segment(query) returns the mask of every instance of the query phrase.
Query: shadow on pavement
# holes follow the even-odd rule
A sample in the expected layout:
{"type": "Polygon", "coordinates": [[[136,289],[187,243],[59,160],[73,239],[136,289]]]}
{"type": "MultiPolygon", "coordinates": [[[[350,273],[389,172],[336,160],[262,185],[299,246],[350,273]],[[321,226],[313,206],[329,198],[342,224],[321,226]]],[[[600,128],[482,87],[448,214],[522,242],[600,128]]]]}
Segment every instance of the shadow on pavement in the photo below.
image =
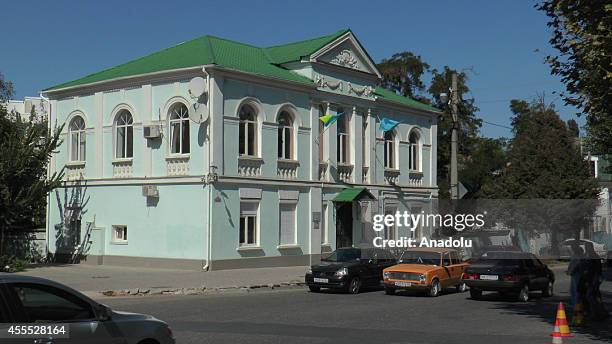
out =
{"type": "MultiPolygon", "coordinates": [[[[495,308],[512,313],[520,314],[549,324],[552,332],[556,316],[557,309],[559,302],[564,302],[567,317],[572,333],[580,333],[593,340],[612,343],[612,316],[603,321],[598,321],[585,319],[585,325],[580,327],[571,325],[573,311],[568,298],[557,296],[546,298],[542,297],[539,292],[534,292],[530,294],[530,301],[526,303],[519,302],[510,296],[506,297],[501,297],[498,293],[484,294],[481,301],[499,302],[495,306],[495,308]]],[[[608,269],[605,273],[605,280],[602,285],[602,298],[607,310],[612,312],[612,292],[605,290],[610,290],[610,279],[612,276],[612,270],[608,269]]]]}

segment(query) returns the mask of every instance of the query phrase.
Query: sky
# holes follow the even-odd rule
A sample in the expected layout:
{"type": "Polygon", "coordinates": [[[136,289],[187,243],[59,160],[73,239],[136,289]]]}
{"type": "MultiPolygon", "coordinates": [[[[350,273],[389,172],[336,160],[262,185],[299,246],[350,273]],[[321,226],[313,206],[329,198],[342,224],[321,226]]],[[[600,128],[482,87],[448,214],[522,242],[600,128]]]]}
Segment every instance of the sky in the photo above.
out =
{"type": "Polygon", "coordinates": [[[576,119],[582,127],[585,119],[576,117],[576,109],[564,105],[557,93],[565,88],[557,77],[550,75],[549,67],[543,63],[544,55],[557,52],[548,44],[550,29],[546,27],[547,17],[533,8],[533,0],[461,1],[314,1],[310,0],[260,1],[124,1],[44,1],[14,0],[3,3],[2,23],[5,31],[0,44],[0,72],[15,85],[15,99],[37,95],[42,89],[92,73],[206,34],[213,35],[259,46],[274,45],[322,36],[348,27],[352,30],[373,59],[377,62],[398,52],[411,51],[435,68],[441,69],[446,65],[458,70],[468,68],[469,86],[480,110],[477,115],[486,122],[481,129],[481,135],[489,137],[511,137],[509,99],[529,100],[544,93],[546,102],[555,104],[563,120],[576,119]]]}

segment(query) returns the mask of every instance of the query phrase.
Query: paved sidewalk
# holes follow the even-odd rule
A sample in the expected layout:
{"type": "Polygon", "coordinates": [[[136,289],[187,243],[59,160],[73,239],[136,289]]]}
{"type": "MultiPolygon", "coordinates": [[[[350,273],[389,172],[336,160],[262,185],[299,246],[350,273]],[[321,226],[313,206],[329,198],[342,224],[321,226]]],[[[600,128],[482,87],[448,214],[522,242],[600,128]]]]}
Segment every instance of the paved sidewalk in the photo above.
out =
{"type": "Polygon", "coordinates": [[[20,274],[50,279],[69,286],[91,296],[100,292],[111,291],[135,294],[139,293],[168,292],[184,289],[188,294],[190,289],[209,290],[213,289],[287,285],[303,282],[304,275],[308,267],[284,267],[212,271],[208,272],[164,269],[127,267],[103,265],[99,266],[85,265],[56,265],[54,266],[42,266],[29,268],[20,274]]]}

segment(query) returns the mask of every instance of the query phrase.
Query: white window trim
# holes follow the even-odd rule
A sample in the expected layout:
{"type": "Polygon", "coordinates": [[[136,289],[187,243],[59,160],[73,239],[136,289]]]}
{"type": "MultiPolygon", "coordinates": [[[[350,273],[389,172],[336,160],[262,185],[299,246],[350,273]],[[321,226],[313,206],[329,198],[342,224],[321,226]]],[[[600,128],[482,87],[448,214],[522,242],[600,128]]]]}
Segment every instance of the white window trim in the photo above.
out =
{"type": "Polygon", "coordinates": [[[414,129],[409,132],[408,139],[408,149],[409,147],[408,155],[409,153],[408,162],[409,172],[422,172],[422,136],[419,130],[414,129]],[[417,143],[410,143],[410,136],[414,133],[417,137],[417,143]],[[416,159],[413,158],[413,151],[416,150],[416,159]],[[412,168],[414,163],[416,163],[416,168],[412,168]]]}
{"type": "Polygon", "coordinates": [[[128,239],[118,239],[116,233],[118,229],[121,229],[125,231],[125,236],[127,236],[128,232],[128,227],[125,225],[112,225],[111,230],[112,228],[111,235],[111,243],[113,244],[126,245],[128,244],[128,239]]]}
{"type": "Polygon", "coordinates": [[[86,134],[87,126],[84,117],[79,114],[72,117],[69,122],[68,129],[68,161],[73,165],[85,164],[86,159],[86,154],[87,147],[86,134]],[[76,134],[78,139],[77,150],[77,159],[73,159],[72,152],[73,147],[73,143],[72,136],[76,134]],[[72,123],[79,118],[83,123],[83,128],[76,130],[72,129],[72,123]],[[85,152],[81,151],[81,145],[80,143],[83,138],[85,145],[85,152]],[[83,157],[85,153],[85,160],[83,157]]]}
{"type": "Polygon", "coordinates": [[[130,111],[126,109],[121,109],[116,115],[113,124],[113,144],[114,158],[113,162],[128,162],[133,160],[134,150],[134,117],[130,111]],[[121,157],[117,156],[118,133],[120,128],[124,128],[126,131],[123,144],[125,147],[125,156],[121,157]],[[127,130],[131,127],[132,129],[132,142],[131,140],[132,148],[132,156],[130,157],[127,156],[127,148],[129,143],[128,140],[127,130]],[[123,114],[124,112],[128,113],[131,119],[131,123],[118,125],[119,116],[123,114]]]}
{"type": "Polygon", "coordinates": [[[298,247],[298,237],[297,239],[298,234],[297,225],[298,227],[297,218],[297,208],[298,200],[279,200],[279,212],[278,235],[278,244],[277,248],[285,248],[298,247]],[[281,243],[281,210],[280,212],[281,205],[294,205],[293,209],[294,217],[293,221],[294,233],[293,237],[294,241],[291,243],[281,243]]]}
{"type": "Polygon", "coordinates": [[[189,108],[188,105],[180,101],[177,101],[169,106],[168,114],[168,152],[169,152],[168,156],[173,157],[189,157],[191,153],[191,141],[192,135],[190,125],[190,121],[188,115],[185,117],[179,114],[179,118],[172,119],[173,111],[178,107],[183,106],[187,109],[189,108]],[[178,152],[173,152],[173,132],[172,128],[174,123],[178,123],[179,127],[179,143],[178,152]],[[189,131],[189,140],[187,144],[189,145],[189,152],[184,152],[183,141],[183,126],[187,125],[186,126],[189,131]]]}
{"type": "MultiPolygon", "coordinates": [[[[260,247],[260,210],[261,204],[259,200],[249,199],[241,199],[240,202],[239,220],[240,222],[238,228],[239,231],[238,236],[238,250],[259,249],[260,247]],[[240,243],[240,224],[243,218],[244,213],[247,216],[255,216],[255,243],[251,244],[246,244],[240,243]],[[253,213],[249,212],[243,213],[242,206],[243,203],[249,203],[257,205],[257,210],[253,213]]],[[[248,229],[245,234],[245,238],[248,242],[248,229]]]]}

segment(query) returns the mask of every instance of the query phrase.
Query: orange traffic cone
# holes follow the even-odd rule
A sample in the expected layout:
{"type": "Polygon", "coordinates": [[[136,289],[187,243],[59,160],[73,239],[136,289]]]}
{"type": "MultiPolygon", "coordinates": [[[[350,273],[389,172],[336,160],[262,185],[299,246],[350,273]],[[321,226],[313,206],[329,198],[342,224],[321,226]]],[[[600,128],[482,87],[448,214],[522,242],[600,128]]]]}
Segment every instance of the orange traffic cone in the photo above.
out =
{"type": "Polygon", "coordinates": [[[553,333],[550,335],[553,337],[552,344],[560,344],[563,342],[562,339],[564,337],[574,337],[571,333],[568,325],[565,311],[564,306],[562,302],[560,302],[558,308],[554,328],[553,333]]]}
{"type": "Polygon", "coordinates": [[[572,325],[575,326],[580,326],[584,325],[584,321],[583,308],[582,302],[579,301],[574,308],[573,312],[572,321],[572,325]]]}

